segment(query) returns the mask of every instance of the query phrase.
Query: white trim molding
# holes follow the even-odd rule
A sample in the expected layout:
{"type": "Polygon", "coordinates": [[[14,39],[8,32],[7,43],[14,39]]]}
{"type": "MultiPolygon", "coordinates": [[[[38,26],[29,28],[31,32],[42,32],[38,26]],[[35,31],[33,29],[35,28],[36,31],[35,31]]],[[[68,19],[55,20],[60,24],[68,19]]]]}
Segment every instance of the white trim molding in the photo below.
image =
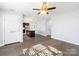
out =
{"type": "Polygon", "coordinates": [[[0,47],[4,46],[4,44],[0,43],[0,47]]]}
{"type": "Polygon", "coordinates": [[[78,43],[73,42],[66,40],[65,40],[61,38],[53,37],[54,36],[50,37],[53,38],[57,40],[64,41],[62,42],[67,42],[72,44],[79,45],[78,43]]]}

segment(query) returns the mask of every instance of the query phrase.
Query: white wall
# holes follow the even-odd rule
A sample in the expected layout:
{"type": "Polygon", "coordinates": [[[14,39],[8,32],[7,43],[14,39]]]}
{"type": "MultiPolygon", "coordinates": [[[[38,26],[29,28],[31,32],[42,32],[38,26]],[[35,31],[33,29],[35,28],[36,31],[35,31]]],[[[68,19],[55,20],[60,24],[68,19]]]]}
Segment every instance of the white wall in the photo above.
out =
{"type": "MultiPolygon", "coordinates": [[[[51,36],[52,38],[55,38],[63,41],[66,41],[75,44],[79,45],[79,4],[76,5],[76,4],[73,3],[73,4],[70,3],[70,5],[68,4],[67,6],[66,5],[61,5],[60,7],[62,6],[62,8],[66,7],[66,9],[61,9],[59,11],[57,10],[56,14],[54,14],[54,17],[52,18],[52,20],[51,20],[51,36]],[[58,11],[58,14],[57,14],[58,11]],[[69,6],[68,5],[69,5],[69,6]]],[[[65,3],[65,4],[67,4],[65,3]]]]}
{"type": "Polygon", "coordinates": [[[45,19],[41,20],[37,22],[36,23],[35,27],[36,31],[36,34],[40,34],[41,35],[46,36],[46,31],[45,26],[46,28],[45,24],[45,20],[43,20],[45,19]]]}
{"type": "Polygon", "coordinates": [[[3,41],[3,25],[2,14],[0,10],[0,47],[2,45],[3,41]]]}
{"type": "Polygon", "coordinates": [[[36,17],[35,26],[36,34],[39,34],[45,36],[47,35],[46,28],[46,24],[47,26],[46,21],[46,16],[41,15],[37,15],[36,17]]]}

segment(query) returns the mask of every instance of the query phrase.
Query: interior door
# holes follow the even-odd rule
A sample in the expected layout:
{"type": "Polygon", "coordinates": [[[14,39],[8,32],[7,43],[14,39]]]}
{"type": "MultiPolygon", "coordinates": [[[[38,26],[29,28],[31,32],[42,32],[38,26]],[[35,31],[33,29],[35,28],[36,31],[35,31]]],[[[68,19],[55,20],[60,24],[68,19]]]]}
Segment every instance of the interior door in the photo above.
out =
{"type": "Polygon", "coordinates": [[[11,14],[5,14],[4,17],[4,21],[5,19],[4,24],[4,29],[5,27],[4,31],[4,35],[5,39],[4,38],[5,44],[8,44],[20,41],[19,37],[21,36],[19,36],[20,32],[19,23],[20,25],[19,20],[19,19],[17,15],[11,14]]]}

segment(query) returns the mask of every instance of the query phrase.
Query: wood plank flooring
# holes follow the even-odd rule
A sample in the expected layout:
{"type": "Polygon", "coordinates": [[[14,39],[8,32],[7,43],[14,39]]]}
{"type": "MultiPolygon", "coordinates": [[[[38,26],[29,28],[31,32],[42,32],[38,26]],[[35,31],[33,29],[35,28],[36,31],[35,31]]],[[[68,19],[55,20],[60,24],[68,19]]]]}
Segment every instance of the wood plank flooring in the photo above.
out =
{"type": "Polygon", "coordinates": [[[66,56],[79,56],[79,46],[65,42],[57,40],[58,39],[50,39],[50,37],[40,36],[42,35],[36,35],[36,37],[30,38],[26,36],[24,36],[24,42],[19,43],[19,42],[11,44],[6,45],[2,47],[0,47],[0,56],[23,56],[22,51],[22,49],[27,48],[29,48],[33,46],[34,45],[38,44],[42,44],[46,46],[50,45],[51,46],[56,48],[63,52],[63,55],[66,56]]]}

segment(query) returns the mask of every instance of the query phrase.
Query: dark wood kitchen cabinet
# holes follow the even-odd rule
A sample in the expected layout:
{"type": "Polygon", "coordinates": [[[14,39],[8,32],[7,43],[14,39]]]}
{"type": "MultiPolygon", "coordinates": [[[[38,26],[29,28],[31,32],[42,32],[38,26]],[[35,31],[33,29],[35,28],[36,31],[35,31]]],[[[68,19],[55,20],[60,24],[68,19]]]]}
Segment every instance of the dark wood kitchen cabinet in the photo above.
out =
{"type": "Polygon", "coordinates": [[[25,31],[30,29],[30,24],[28,23],[23,23],[23,33],[27,34],[25,33],[27,32],[25,31]]]}
{"type": "Polygon", "coordinates": [[[31,30],[28,30],[27,32],[27,36],[31,37],[35,37],[35,31],[31,30]]]}

